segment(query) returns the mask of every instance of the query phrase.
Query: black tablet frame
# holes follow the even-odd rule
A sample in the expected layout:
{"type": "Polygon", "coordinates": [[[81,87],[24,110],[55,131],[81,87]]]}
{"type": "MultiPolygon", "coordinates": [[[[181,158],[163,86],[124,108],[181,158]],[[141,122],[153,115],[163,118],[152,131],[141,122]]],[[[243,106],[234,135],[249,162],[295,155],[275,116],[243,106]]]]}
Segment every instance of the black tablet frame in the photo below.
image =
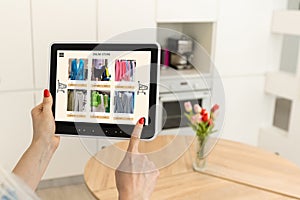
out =
{"type": "MultiPolygon", "coordinates": [[[[150,109],[151,108],[157,108],[158,100],[158,76],[160,64],[159,63],[159,55],[160,49],[158,44],[146,44],[102,43],[55,43],[51,45],[50,74],[50,91],[53,97],[53,104],[52,109],[54,117],[55,115],[56,98],[57,72],[57,54],[58,50],[90,51],[151,51],[150,81],[149,109],[149,116],[144,116],[148,118],[148,125],[144,126],[141,137],[141,139],[152,140],[157,132],[157,109],[150,109]]],[[[92,136],[99,137],[97,136],[116,138],[130,138],[130,135],[134,127],[133,125],[113,124],[103,123],[70,122],[64,121],[55,121],[56,125],[56,134],[74,136],[92,136]]]]}

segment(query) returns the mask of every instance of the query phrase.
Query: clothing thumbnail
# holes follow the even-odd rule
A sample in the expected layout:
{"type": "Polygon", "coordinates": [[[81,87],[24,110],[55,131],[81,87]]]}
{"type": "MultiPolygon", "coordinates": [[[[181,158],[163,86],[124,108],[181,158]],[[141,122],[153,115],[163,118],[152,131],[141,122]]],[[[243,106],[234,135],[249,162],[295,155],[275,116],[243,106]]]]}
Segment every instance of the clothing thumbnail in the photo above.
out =
{"type": "Polygon", "coordinates": [[[91,91],[91,111],[94,112],[102,112],[109,113],[110,111],[110,92],[108,91],[102,91],[95,90],[91,91]]]}
{"type": "Polygon", "coordinates": [[[133,113],[134,111],[134,92],[128,91],[117,91],[115,92],[114,101],[114,112],[117,113],[133,113]]]}
{"type": "Polygon", "coordinates": [[[94,81],[110,81],[111,77],[111,75],[108,66],[108,60],[106,59],[93,59],[92,62],[92,75],[91,80],[94,81]]]}
{"type": "Polygon", "coordinates": [[[82,59],[72,58],[70,59],[69,60],[69,79],[72,80],[87,80],[88,71],[88,67],[87,64],[88,60],[86,59],[82,59]]]}
{"type": "Polygon", "coordinates": [[[134,60],[116,60],[115,63],[115,81],[134,81],[135,69],[136,65],[136,61],[134,60]]]}
{"type": "Polygon", "coordinates": [[[87,90],[78,90],[69,89],[68,92],[67,110],[68,111],[84,112],[86,111],[87,95],[87,90]]]}

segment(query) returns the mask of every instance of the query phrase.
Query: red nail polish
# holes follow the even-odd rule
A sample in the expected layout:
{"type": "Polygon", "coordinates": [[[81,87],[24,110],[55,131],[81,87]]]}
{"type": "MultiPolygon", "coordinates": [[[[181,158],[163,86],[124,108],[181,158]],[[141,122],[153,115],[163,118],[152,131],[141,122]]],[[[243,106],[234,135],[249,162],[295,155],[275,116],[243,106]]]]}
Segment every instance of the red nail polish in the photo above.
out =
{"type": "Polygon", "coordinates": [[[44,92],[44,97],[49,97],[50,95],[50,93],[48,89],[45,89],[44,92]]]}
{"type": "Polygon", "coordinates": [[[145,119],[144,117],[143,117],[139,119],[139,124],[140,124],[144,125],[145,119]]]}

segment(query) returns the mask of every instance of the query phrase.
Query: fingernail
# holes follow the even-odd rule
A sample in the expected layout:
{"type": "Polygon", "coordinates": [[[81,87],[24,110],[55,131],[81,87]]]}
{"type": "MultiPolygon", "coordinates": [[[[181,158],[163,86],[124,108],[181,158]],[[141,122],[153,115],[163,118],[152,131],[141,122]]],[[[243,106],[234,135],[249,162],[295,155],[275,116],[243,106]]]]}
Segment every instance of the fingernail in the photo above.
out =
{"type": "Polygon", "coordinates": [[[44,92],[44,97],[49,97],[50,95],[50,93],[48,89],[45,89],[44,92]]]}
{"type": "Polygon", "coordinates": [[[140,124],[144,125],[145,121],[145,118],[143,117],[139,119],[139,124],[140,124]]]}

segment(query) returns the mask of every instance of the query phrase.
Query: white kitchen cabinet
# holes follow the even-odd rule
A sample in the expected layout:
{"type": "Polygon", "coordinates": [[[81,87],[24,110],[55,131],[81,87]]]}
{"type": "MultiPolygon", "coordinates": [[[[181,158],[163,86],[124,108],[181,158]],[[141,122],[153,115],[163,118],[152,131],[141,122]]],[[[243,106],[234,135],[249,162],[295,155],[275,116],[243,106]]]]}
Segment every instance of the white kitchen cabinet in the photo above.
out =
{"type": "Polygon", "coordinates": [[[1,45],[0,50],[0,57],[1,61],[0,68],[0,91],[6,90],[12,90],[29,89],[33,87],[33,79],[32,56],[31,36],[30,11],[30,6],[28,1],[24,0],[4,0],[0,2],[0,25],[1,29],[0,36],[0,41],[1,45]]]}
{"type": "Polygon", "coordinates": [[[285,34],[294,35],[300,35],[300,27],[294,24],[298,24],[300,19],[300,14],[299,10],[281,10],[279,11],[274,11],[273,15],[272,24],[272,31],[275,33],[285,34]]]}
{"type": "MultiPolygon", "coordinates": [[[[133,33],[125,34],[126,32],[138,29],[147,28],[156,28],[155,13],[155,1],[151,0],[128,0],[124,1],[114,0],[99,0],[98,19],[98,37],[100,41],[112,40],[117,41],[125,40],[134,41],[135,36],[133,33]],[[120,36],[119,34],[124,34],[124,35],[120,36]]],[[[148,29],[146,32],[147,37],[143,37],[143,34],[137,33],[136,36],[138,38],[142,38],[148,41],[144,42],[153,41],[155,40],[156,31],[154,30],[152,31],[148,29]]]]}
{"type": "Polygon", "coordinates": [[[217,20],[218,0],[184,0],[186,1],[180,0],[157,0],[156,13],[156,18],[157,22],[213,22],[217,20]]]}
{"type": "Polygon", "coordinates": [[[10,171],[14,167],[18,160],[30,144],[32,136],[31,110],[34,106],[33,99],[33,92],[0,92],[0,96],[1,102],[0,107],[1,113],[0,117],[1,125],[1,135],[0,144],[1,148],[0,155],[1,166],[3,166],[10,171]]]}
{"type": "Polygon", "coordinates": [[[266,74],[265,91],[269,94],[270,94],[288,99],[297,99],[299,96],[299,80],[298,80],[296,75],[290,73],[284,72],[269,72],[266,74]]]}
{"type": "Polygon", "coordinates": [[[41,89],[40,90],[36,90],[34,93],[34,103],[37,105],[43,101],[43,91],[45,90],[41,89]]]}
{"type": "Polygon", "coordinates": [[[51,43],[66,41],[71,42],[96,41],[97,37],[96,25],[97,7],[97,0],[87,0],[83,1],[79,0],[67,0],[63,1],[57,0],[48,1],[32,0],[33,35],[35,74],[35,79],[36,88],[44,88],[48,86],[49,78],[49,57],[50,53],[49,50],[51,43]]]}
{"type": "Polygon", "coordinates": [[[44,179],[51,179],[61,177],[73,176],[81,174],[83,174],[84,170],[84,168],[89,158],[93,156],[87,151],[81,142],[79,138],[73,137],[61,137],[61,139],[60,144],[51,161],[43,178],[44,179]]]}

